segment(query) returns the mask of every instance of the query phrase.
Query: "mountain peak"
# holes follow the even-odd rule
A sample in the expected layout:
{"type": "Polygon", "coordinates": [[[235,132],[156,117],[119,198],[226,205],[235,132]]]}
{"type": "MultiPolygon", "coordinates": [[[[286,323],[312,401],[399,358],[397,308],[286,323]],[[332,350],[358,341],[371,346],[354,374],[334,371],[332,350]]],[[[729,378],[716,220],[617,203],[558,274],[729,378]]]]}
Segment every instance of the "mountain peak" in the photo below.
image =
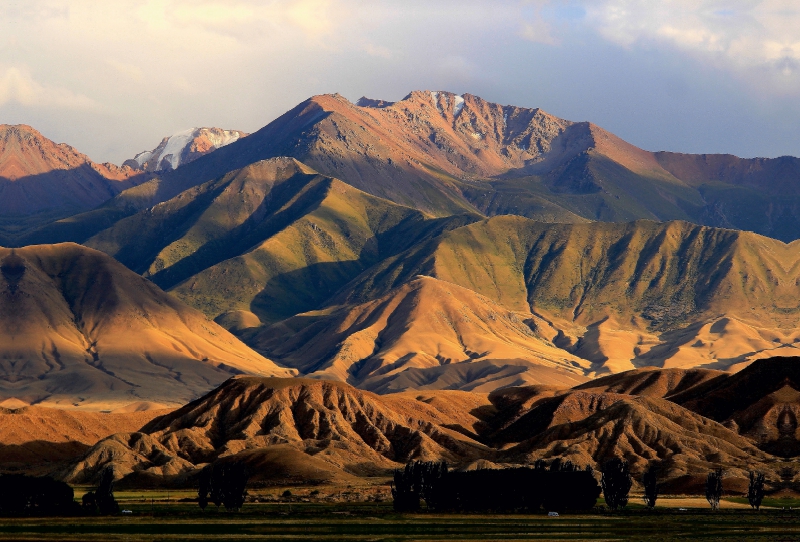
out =
{"type": "Polygon", "coordinates": [[[41,174],[56,170],[64,170],[74,168],[90,162],[88,158],[68,145],[55,143],[30,126],[26,125],[0,125],[0,177],[10,180],[17,180],[27,176],[41,174]]]}
{"type": "MultiPolygon", "coordinates": [[[[30,126],[26,125],[0,125],[0,214],[4,216],[27,216],[42,213],[43,220],[64,216],[93,208],[143,179],[131,168],[93,162],[85,155],[65,143],[55,143],[30,126]]],[[[9,234],[9,241],[3,241],[12,244],[14,238],[21,230],[18,224],[7,228],[0,228],[0,236],[9,234]]],[[[31,227],[36,225],[38,219],[27,222],[31,227]]]]}
{"type": "Polygon", "coordinates": [[[228,130],[212,127],[202,127],[184,130],[162,139],[161,143],[153,150],[140,152],[132,159],[126,160],[124,164],[132,168],[145,171],[169,171],[222,147],[234,142],[248,134],[237,130],[228,130]]]}

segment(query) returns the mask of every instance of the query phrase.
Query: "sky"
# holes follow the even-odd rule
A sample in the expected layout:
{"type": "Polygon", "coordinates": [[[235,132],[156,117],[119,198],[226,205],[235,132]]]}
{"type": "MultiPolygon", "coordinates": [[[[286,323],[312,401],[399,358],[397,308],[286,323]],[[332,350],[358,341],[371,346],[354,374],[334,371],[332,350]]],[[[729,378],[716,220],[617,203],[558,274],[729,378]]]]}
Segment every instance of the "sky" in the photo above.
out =
{"type": "Polygon", "coordinates": [[[474,0],[113,0],[5,0],[0,7],[0,123],[29,124],[54,141],[68,143],[96,161],[122,162],[140,151],[154,148],[164,136],[199,125],[253,132],[312,95],[337,92],[354,101],[363,96],[397,101],[415,89],[470,93],[497,103],[539,108],[570,121],[590,121],[647,150],[736,154],[742,157],[800,155],[800,7],[794,0],[575,0],[482,1],[474,0]]]}

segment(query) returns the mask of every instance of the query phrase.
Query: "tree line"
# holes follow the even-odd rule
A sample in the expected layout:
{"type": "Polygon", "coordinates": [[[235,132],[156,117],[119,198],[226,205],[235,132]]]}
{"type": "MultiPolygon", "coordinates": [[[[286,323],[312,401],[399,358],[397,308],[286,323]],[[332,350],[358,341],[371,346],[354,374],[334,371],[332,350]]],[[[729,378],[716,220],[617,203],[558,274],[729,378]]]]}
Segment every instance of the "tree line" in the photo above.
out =
{"type": "Polygon", "coordinates": [[[509,512],[516,511],[533,512],[542,508],[552,511],[579,510],[588,510],[594,507],[601,490],[591,469],[581,469],[567,461],[560,461],[547,465],[538,462],[533,468],[483,469],[464,472],[451,472],[445,462],[413,462],[395,471],[392,486],[394,506],[397,511],[410,512],[419,510],[423,499],[428,509],[436,511],[482,511],[509,512]]]}
{"type": "MultiPolygon", "coordinates": [[[[395,511],[403,512],[420,511],[423,500],[427,509],[433,511],[453,511],[535,512],[541,509],[548,511],[588,511],[594,507],[601,492],[608,508],[618,510],[627,506],[633,481],[628,462],[619,458],[612,458],[601,465],[599,481],[590,465],[582,469],[569,461],[557,459],[549,464],[539,459],[532,467],[497,469],[482,469],[464,472],[450,471],[446,462],[410,462],[403,468],[395,470],[391,487],[395,511]]],[[[653,462],[644,472],[640,481],[643,491],[643,501],[648,508],[654,509],[659,495],[658,464],[653,462]]],[[[722,492],[722,469],[716,469],[708,474],[706,485],[706,497],[713,510],[718,510],[722,492]]],[[[753,509],[758,510],[764,497],[765,474],[751,471],[749,475],[748,501],[753,509]]]]}
{"type": "Polygon", "coordinates": [[[96,489],[85,494],[80,504],[75,501],[74,491],[68,483],[56,480],[49,476],[39,477],[17,474],[0,474],[0,515],[9,516],[72,516],[84,514],[113,514],[118,512],[119,508],[113,494],[113,472],[109,467],[101,473],[100,483],[96,489]]]}

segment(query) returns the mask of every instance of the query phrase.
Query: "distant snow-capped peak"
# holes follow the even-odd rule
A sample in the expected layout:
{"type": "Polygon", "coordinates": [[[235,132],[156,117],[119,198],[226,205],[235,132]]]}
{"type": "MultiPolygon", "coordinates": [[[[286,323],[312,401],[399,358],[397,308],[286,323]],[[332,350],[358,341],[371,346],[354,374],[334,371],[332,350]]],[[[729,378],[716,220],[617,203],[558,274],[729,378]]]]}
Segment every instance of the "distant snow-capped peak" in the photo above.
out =
{"type": "Polygon", "coordinates": [[[138,154],[132,159],[127,160],[124,164],[133,168],[148,171],[165,171],[173,170],[219,148],[234,142],[248,134],[235,130],[224,130],[217,128],[207,128],[203,127],[185,130],[164,138],[158,146],[151,151],[144,151],[138,154]]]}

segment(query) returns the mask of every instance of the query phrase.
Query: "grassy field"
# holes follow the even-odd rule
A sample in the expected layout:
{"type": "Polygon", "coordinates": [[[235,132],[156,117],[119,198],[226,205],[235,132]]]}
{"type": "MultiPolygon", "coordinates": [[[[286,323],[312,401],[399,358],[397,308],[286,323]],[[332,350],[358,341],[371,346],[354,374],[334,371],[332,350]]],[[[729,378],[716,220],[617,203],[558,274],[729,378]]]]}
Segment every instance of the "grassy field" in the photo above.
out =
{"type": "Polygon", "coordinates": [[[552,518],[545,515],[429,514],[395,514],[389,502],[355,503],[249,503],[238,513],[229,513],[211,506],[203,513],[195,503],[179,501],[192,497],[191,492],[118,492],[117,496],[123,509],[131,510],[131,514],[109,517],[37,519],[0,518],[0,540],[33,540],[194,541],[272,540],[289,541],[383,541],[530,540],[750,540],[800,541],[800,510],[792,511],[787,508],[799,502],[777,500],[769,505],[781,507],[754,512],[738,499],[724,501],[722,510],[712,514],[703,498],[663,498],[655,511],[647,511],[635,501],[624,511],[613,513],[599,509],[593,514],[564,515],[552,518]]]}

